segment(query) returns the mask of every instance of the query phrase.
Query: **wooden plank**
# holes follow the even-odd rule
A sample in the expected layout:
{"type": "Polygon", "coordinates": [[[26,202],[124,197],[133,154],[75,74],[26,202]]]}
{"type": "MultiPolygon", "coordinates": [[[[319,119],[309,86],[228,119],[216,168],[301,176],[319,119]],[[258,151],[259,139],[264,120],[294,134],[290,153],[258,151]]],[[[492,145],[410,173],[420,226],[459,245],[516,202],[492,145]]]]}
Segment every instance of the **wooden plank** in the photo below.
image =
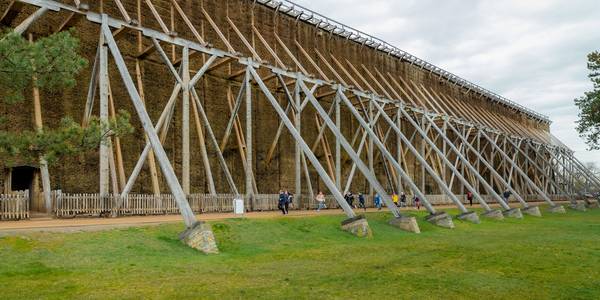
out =
{"type": "Polygon", "coordinates": [[[199,43],[203,45],[207,45],[207,44],[202,37],[198,32],[180,6],[177,1],[173,0],[171,0],[172,7],[176,10],[196,39],[197,39],[199,43]]]}
{"type": "Polygon", "coordinates": [[[242,42],[251,53],[254,59],[261,61],[262,61],[261,57],[259,55],[256,51],[254,47],[250,44],[243,34],[240,31],[231,19],[227,16],[226,15],[226,19],[230,25],[230,26],[234,31],[240,39],[242,42]]]}
{"type": "Polygon", "coordinates": [[[317,71],[322,78],[327,81],[331,81],[320,68],[306,51],[300,44],[297,40],[294,40],[296,46],[300,51],[303,55],[317,71]]]}
{"type": "Polygon", "coordinates": [[[217,34],[221,40],[225,45],[229,52],[235,53],[236,52],[229,42],[220,29],[210,16],[206,10],[202,7],[201,6],[201,11],[206,19],[209,23],[210,25],[217,34]]]}
{"type": "Polygon", "coordinates": [[[149,0],[144,0],[151,12],[154,17],[155,21],[156,20],[163,31],[165,33],[171,35],[173,34],[168,28],[164,22],[160,15],[156,9],[153,3],[149,0]]]}
{"type": "Polygon", "coordinates": [[[284,51],[292,60],[296,65],[297,67],[305,76],[312,77],[306,70],[300,62],[296,57],[290,50],[282,40],[281,40],[276,32],[274,32],[274,36],[276,40],[279,44],[284,50],[284,51]]]}

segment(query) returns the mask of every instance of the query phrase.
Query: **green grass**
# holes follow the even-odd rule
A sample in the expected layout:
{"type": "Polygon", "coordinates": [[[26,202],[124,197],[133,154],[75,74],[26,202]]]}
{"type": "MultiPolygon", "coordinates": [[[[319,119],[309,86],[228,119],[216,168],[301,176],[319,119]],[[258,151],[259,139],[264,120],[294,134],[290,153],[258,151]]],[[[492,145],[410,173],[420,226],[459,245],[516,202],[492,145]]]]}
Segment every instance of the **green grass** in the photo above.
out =
{"type": "Polygon", "coordinates": [[[242,298],[281,298],[286,299],[347,298],[378,299],[421,298],[600,299],[600,209],[583,213],[570,211],[565,215],[545,214],[543,218],[527,217],[523,220],[485,221],[478,225],[455,221],[457,227],[453,230],[438,228],[424,222],[422,213],[419,218],[422,233],[418,235],[400,231],[386,224],[391,215],[386,213],[368,214],[367,218],[374,232],[373,239],[359,239],[339,230],[343,216],[324,216],[304,218],[282,218],[263,220],[234,219],[212,223],[222,254],[206,256],[181,244],[176,237],[182,225],[172,225],[63,234],[55,233],[40,233],[0,238],[0,298],[88,298],[105,299],[128,298],[210,298],[219,299],[242,298]]]}

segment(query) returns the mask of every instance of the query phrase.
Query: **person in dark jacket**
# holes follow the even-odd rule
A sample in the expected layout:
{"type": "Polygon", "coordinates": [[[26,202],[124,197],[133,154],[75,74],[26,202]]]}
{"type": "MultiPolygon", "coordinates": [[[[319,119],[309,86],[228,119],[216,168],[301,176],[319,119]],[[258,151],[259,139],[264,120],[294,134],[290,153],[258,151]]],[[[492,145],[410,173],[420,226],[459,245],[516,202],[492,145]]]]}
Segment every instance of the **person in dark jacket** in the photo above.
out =
{"type": "Polygon", "coordinates": [[[403,192],[401,192],[400,197],[400,207],[406,207],[406,194],[403,192]]]}
{"type": "Polygon", "coordinates": [[[353,192],[348,192],[344,197],[346,201],[351,208],[355,208],[353,206],[354,197],[352,193],[353,192]]]}
{"type": "Polygon", "coordinates": [[[503,193],[503,197],[504,199],[507,204],[509,203],[509,199],[512,194],[508,189],[503,193]]]}
{"type": "Polygon", "coordinates": [[[282,212],[283,215],[287,214],[286,205],[287,207],[286,200],[287,202],[286,198],[287,198],[284,192],[280,190],[279,195],[278,203],[278,207],[282,212]]]}
{"type": "Polygon", "coordinates": [[[366,211],[365,198],[363,194],[361,193],[360,192],[358,196],[359,204],[359,208],[363,208],[364,210],[365,211],[366,211]]]}
{"type": "Polygon", "coordinates": [[[285,210],[285,214],[289,214],[289,206],[291,201],[290,194],[287,190],[284,192],[285,198],[284,196],[285,200],[284,204],[285,210]]]}
{"type": "Polygon", "coordinates": [[[420,210],[420,201],[419,197],[415,195],[414,198],[414,203],[418,210],[420,210]]]}

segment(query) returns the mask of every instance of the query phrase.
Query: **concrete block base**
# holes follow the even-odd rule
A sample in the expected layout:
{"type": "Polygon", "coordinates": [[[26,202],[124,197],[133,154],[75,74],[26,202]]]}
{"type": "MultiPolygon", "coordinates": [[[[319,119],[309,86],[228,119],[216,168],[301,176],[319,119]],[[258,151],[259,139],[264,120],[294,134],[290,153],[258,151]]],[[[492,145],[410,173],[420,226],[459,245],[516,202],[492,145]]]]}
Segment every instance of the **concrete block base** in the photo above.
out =
{"type": "Polygon", "coordinates": [[[435,214],[431,214],[426,217],[426,221],[427,221],[437,226],[451,229],[455,227],[454,226],[451,216],[449,215],[445,212],[439,212],[435,214]]]}
{"type": "Polygon", "coordinates": [[[556,205],[551,207],[550,207],[548,211],[550,211],[552,213],[558,213],[562,214],[566,213],[566,212],[565,208],[561,205],[556,205]]]}
{"type": "Polygon", "coordinates": [[[394,218],[389,221],[389,224],[393,226],[401,229],[405,231],[416,233],[420,233],[420,229],[418,225],[417,221],[415,217],[402,216],[398,218],[394,218]]]}
{"type": "Polygon", "coordinates": [[[522,212],[521,212],[520,208],[513,208],[503,212],[503,215],[506,217],[521,219],[523,218],[522,212]]]}
{"type": "Polygon", "coordinates": [[[496,220],[503,220],[504,218],[504,216],[500,210],[491,210],[481,215],[484,217],[496,220]]]}
{"type": "Polygon", "coordinates": [[[345,220],[341,223],[342,230],[349,232],[354,235],[358,237],[372,237],[372,232],[366,219],[364,215],[361,215],[356,217],[345,220]]]}
{"type": "Polygon", "coordinates": [[[211,227],[209,224],[202,222],[197,222],[193,227],[188,229],[180,234],[179,237],[182,242],[190,247],[198,250],[206,254],[218,254],[219,252],[211,227]]]}
{"type": "Polygon", "coordinates": [[[600,208],[600,205],[598,200],[594,199],[587,199],[586,202],[587,208],[593,209],[598,208],[600,208]]]}
{"type": "Polygon", "coordinates": [[[586,202],[584,201],[579,201],[579,200],[575,202],[577,203],[572,203],[571,206],[571,208],[575,210],[584,212],[587,211],[586,206],[586,202]]]}
{"type": "Polygon", "coordinates": [[[523,207],[522,212],[528,215],[539,217],[543,216],[542,215],[540,211],[538,206],[530,206],[526,208],[524,208],[523,207]]]}
{"type": "Polygon", "coordinates": [[[471,211],[472,212],[467,212],[459,215],[456,217],[460,220],[468,221],[475,224],[479,224],[480,222],[479,216],[475,212],[471,211]]]}

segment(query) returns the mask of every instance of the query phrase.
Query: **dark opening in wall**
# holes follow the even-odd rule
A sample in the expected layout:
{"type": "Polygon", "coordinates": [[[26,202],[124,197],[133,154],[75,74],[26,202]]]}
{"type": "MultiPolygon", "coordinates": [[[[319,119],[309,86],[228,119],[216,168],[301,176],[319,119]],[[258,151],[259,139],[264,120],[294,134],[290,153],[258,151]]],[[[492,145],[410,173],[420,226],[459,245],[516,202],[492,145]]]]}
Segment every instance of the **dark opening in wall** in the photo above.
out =
{"type": "Polygon", "coordinates": [[[18,167],[13,167],[11,177],[11,191],[18,191],[27,190],[31,191],[34,178],[34,174],[37,168],[26,166],[22,166],[18,167]]]}

